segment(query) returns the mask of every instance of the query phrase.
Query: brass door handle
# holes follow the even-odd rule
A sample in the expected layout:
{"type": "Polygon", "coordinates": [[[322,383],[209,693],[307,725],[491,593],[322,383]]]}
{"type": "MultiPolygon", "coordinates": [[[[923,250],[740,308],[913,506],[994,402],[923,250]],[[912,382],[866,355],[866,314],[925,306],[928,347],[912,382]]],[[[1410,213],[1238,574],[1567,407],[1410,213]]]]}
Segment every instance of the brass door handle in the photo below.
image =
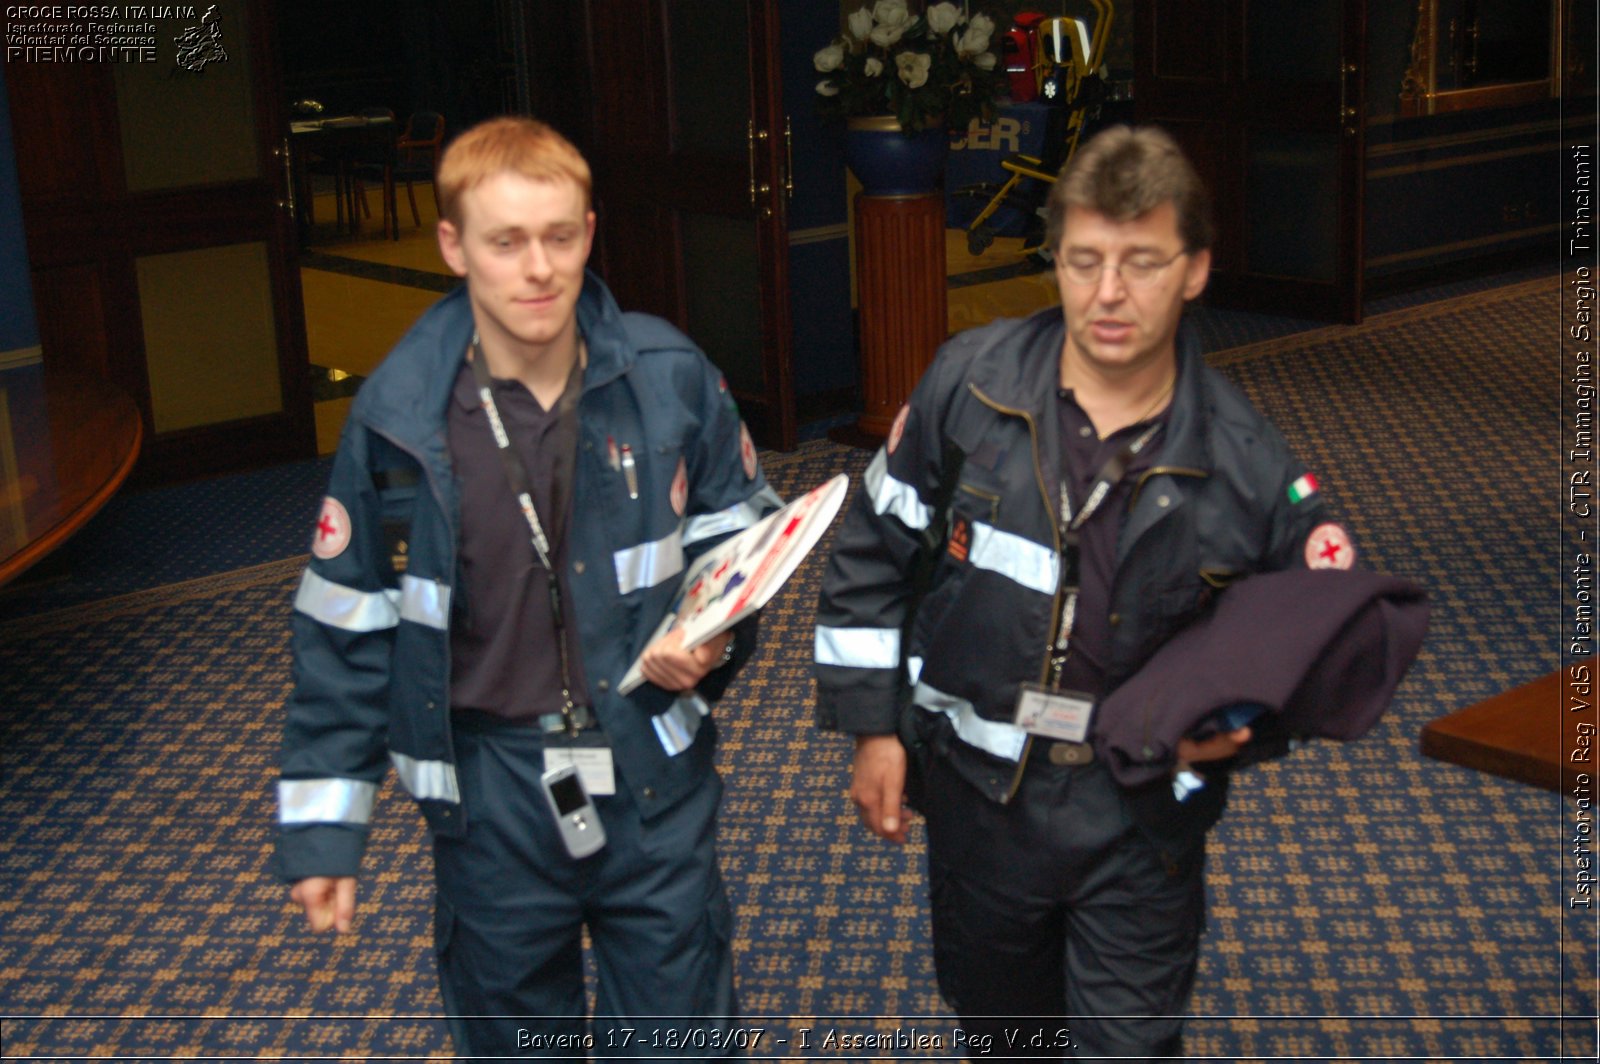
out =
{"type": "Polygon", "coordinates": [[[280,201],[279,207],[286,208],[292,219],[297,213],[295,176],[290,141],[286,135],[279,150],[283,160],[286,197],[285,201],[280,201]]]}
{"type": "Polygon", "coordinates": [[[794,190],[793,166],[792,126],[790,118],[785,115],[785,127],[784,131],[785,143],[786,165],[784,177],[784,187],[787,199],[792,201],[794,190]]]}
{"type": "Polygon", "coordinates": [[[1354,136],[1359,130],[1360,115],[1359,109],[1348,105],[1350,78],[1359,73],[1357,64],[1341,60],[1339,76],[1339,122],[1345,135],[1354,136]]]}
{"type": "Polygon", "coordinates": [[[758,187],[756,174],[757,166],[757,151],[756,146],[758,141],[765,142],[769,135],[765,129],[757,130],[752,118],[747,124],[747,136],[749,179],[749,193],[751,205],[756,207],[758,200],[758,194],[770,193],[770,186],[763,184],[758,187]]]}

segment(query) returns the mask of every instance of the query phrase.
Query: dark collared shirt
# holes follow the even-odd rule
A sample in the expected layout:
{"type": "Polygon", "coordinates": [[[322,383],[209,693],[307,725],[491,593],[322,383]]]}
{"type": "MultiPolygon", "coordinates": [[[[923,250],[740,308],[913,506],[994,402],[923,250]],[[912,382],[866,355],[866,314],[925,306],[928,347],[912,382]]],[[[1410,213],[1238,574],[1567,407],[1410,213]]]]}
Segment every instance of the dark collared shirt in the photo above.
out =
{"type": "MultiPolygon", "coordinates": [[[[522,721],[562,710],[562,673],[548,583],[550,574],[537,558],[527,521],[513,493],[469,365],[464,362],[456,378],[447,416],[448,445],[461,500],[459,559],[461,601],[451,626],[451,701],[453,710],[475,711],[522,721]]],[[[570,517],[578,428],[577,403],[581,392],[582,370],[576,367],[554,409],[546,410],[522,383],[495,379],[493,395],[513,448],[526,470],[536,509],[551,545],[551,562],[560,575],[574,705],[588,705],[574,605],[566,576],[568,560],[566,530],[570,517]]]]}
{"type": "MultiPolygon", "coordinates": [[[[1160,433],[1130,461],[1126,473],[1079,530],[1079,563],[1080,590],[1067,657],[1061,679],[1062,688],[1098,695],[1102,694],[1110,641],[1110,604],[1119,535],[1133,490],[1142,472],[1150,468],[1163,440],[1160,433]]],[[[1057,404],[1063,463],[1074,514],[1080,511],[1105,463],[1121,449],[1135,441],[1153,422],[1166,422],[1167,411],[1101,438],[1069,389],[1059,389],[1057,404]]]]}

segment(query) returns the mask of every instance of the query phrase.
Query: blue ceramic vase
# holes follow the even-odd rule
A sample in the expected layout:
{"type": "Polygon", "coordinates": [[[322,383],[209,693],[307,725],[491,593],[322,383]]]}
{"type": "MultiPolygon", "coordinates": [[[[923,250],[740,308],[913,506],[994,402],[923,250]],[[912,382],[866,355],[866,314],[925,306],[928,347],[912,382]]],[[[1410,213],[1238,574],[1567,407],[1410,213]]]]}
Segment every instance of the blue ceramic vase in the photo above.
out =
{"type": "Polygon", "coordinates": [[[864,194],[874,196],[903,196],[933,193],[941,190],[950,137],[941,122],[917,133],[905,134],[894,116],[852,117],[847,120],[845,155],[847,165],[861,183],[864,194]]]}

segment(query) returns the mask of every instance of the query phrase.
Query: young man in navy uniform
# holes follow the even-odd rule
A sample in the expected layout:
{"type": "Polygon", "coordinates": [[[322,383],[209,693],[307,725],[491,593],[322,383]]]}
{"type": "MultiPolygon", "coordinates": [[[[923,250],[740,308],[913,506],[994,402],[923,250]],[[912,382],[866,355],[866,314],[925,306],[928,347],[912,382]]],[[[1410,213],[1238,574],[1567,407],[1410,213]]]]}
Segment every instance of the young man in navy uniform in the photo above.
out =
{"type": "Polygon", "coordinates": [[[294,614],[294,691],[288,705],[279,794],[278,867],[314,930],[351,930],[359,866],[376,793],[390,764],[421,809],[434,837],[437,960],[451,1032],[462,1055],[583,1054],[588,1039],[597,1055],[720,1055],[734,1048],[730,916],[713,845],[721,783],[713,765],[712,703],[754,647],[754,623],[686,652],[676,632],[650,642],[692,557],[777,507],[724,380],[689,339],[658,318],[621,313],[601,281],[585,270],[595,231],[588,164],[564,138],[532,119],[500,118],[470,129],[447,148],[439,167],[441,255],[466,284],[427,311],[361,389],[344,430],[294,614]],[[545,772],[573,765],[589,796],[574,846],[562,830],[545,772]],[[587,1027],[580,935],[588,927],[599,971],[597,1018],[587,1027]],[[623,695],[617,683],[641,652],[646,683],[623,695]]]}
{"type": "Polygon", "coordinates": [[[1082,148],[1048,200],[1048,230],[1063,307],[974,329],[947,342],[900,414],[849,510],[824,579],[816,637],[819,726],[856,735],[851,796],[870,830],[896,843],[906,840],[906,792],[927,821],[933,943],[939,986],[979,1048],[1006,1055],[1150,1058],[1182,1054],[1181,1017],[1191,992],[1203,919],[1204,833],[1222,812],[1227,776],[1221,765],[1251,739],[1248,726],[1180,743],[1177,757],[1208,778],[1190,794],[1167,778],[1142,789],[1118,786],[1095,745],[1097,706],[1231,581],[1255,572],[1352,564],[1354,549],[1281,437],[1234,387],[1204,365],[1192,333],[1179,327],[1183,309],[1208,283],[1212,230],[1202,185],[1174,143],[1159,130],[1107,130],[1082,148]]]}

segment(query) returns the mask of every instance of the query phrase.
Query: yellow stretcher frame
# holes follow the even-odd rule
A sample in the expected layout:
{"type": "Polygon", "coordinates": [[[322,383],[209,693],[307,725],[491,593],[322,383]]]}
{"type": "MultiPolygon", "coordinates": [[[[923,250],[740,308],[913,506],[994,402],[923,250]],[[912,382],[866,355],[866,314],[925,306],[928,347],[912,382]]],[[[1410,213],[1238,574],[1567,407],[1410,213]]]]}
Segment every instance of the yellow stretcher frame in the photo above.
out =
{"type": "MultiPolygon", "coordinates": [[[[1035,32],[1035,55],[1031,66],[1041,96],[1046,95],[1046,87],[1054,82],[1056,71],[1064,72],[1060,94],[1069,109],[1066,134],[1066,151],[1058,171],[1045,171],[1043,159],[1018,152],[1001,161],[1001,168],[1011,175],[967,227],[969,252],[977,257],[993,243],[994,232],[984,224],[1004,203],[1024,178],[1053,184],[1072,159],[1088,117],[1089,105],[1080,100],[1085,79],[1101,75],[1114,13],[1111,0],[1087,0],[1096,11],[1092,32],[1086,28],[1084,18],[1064,15],[1041,20],[1035,32]]],[[[1021,250],[1026,253],[1038,250],[1038,246],[1021,250]]]]}

